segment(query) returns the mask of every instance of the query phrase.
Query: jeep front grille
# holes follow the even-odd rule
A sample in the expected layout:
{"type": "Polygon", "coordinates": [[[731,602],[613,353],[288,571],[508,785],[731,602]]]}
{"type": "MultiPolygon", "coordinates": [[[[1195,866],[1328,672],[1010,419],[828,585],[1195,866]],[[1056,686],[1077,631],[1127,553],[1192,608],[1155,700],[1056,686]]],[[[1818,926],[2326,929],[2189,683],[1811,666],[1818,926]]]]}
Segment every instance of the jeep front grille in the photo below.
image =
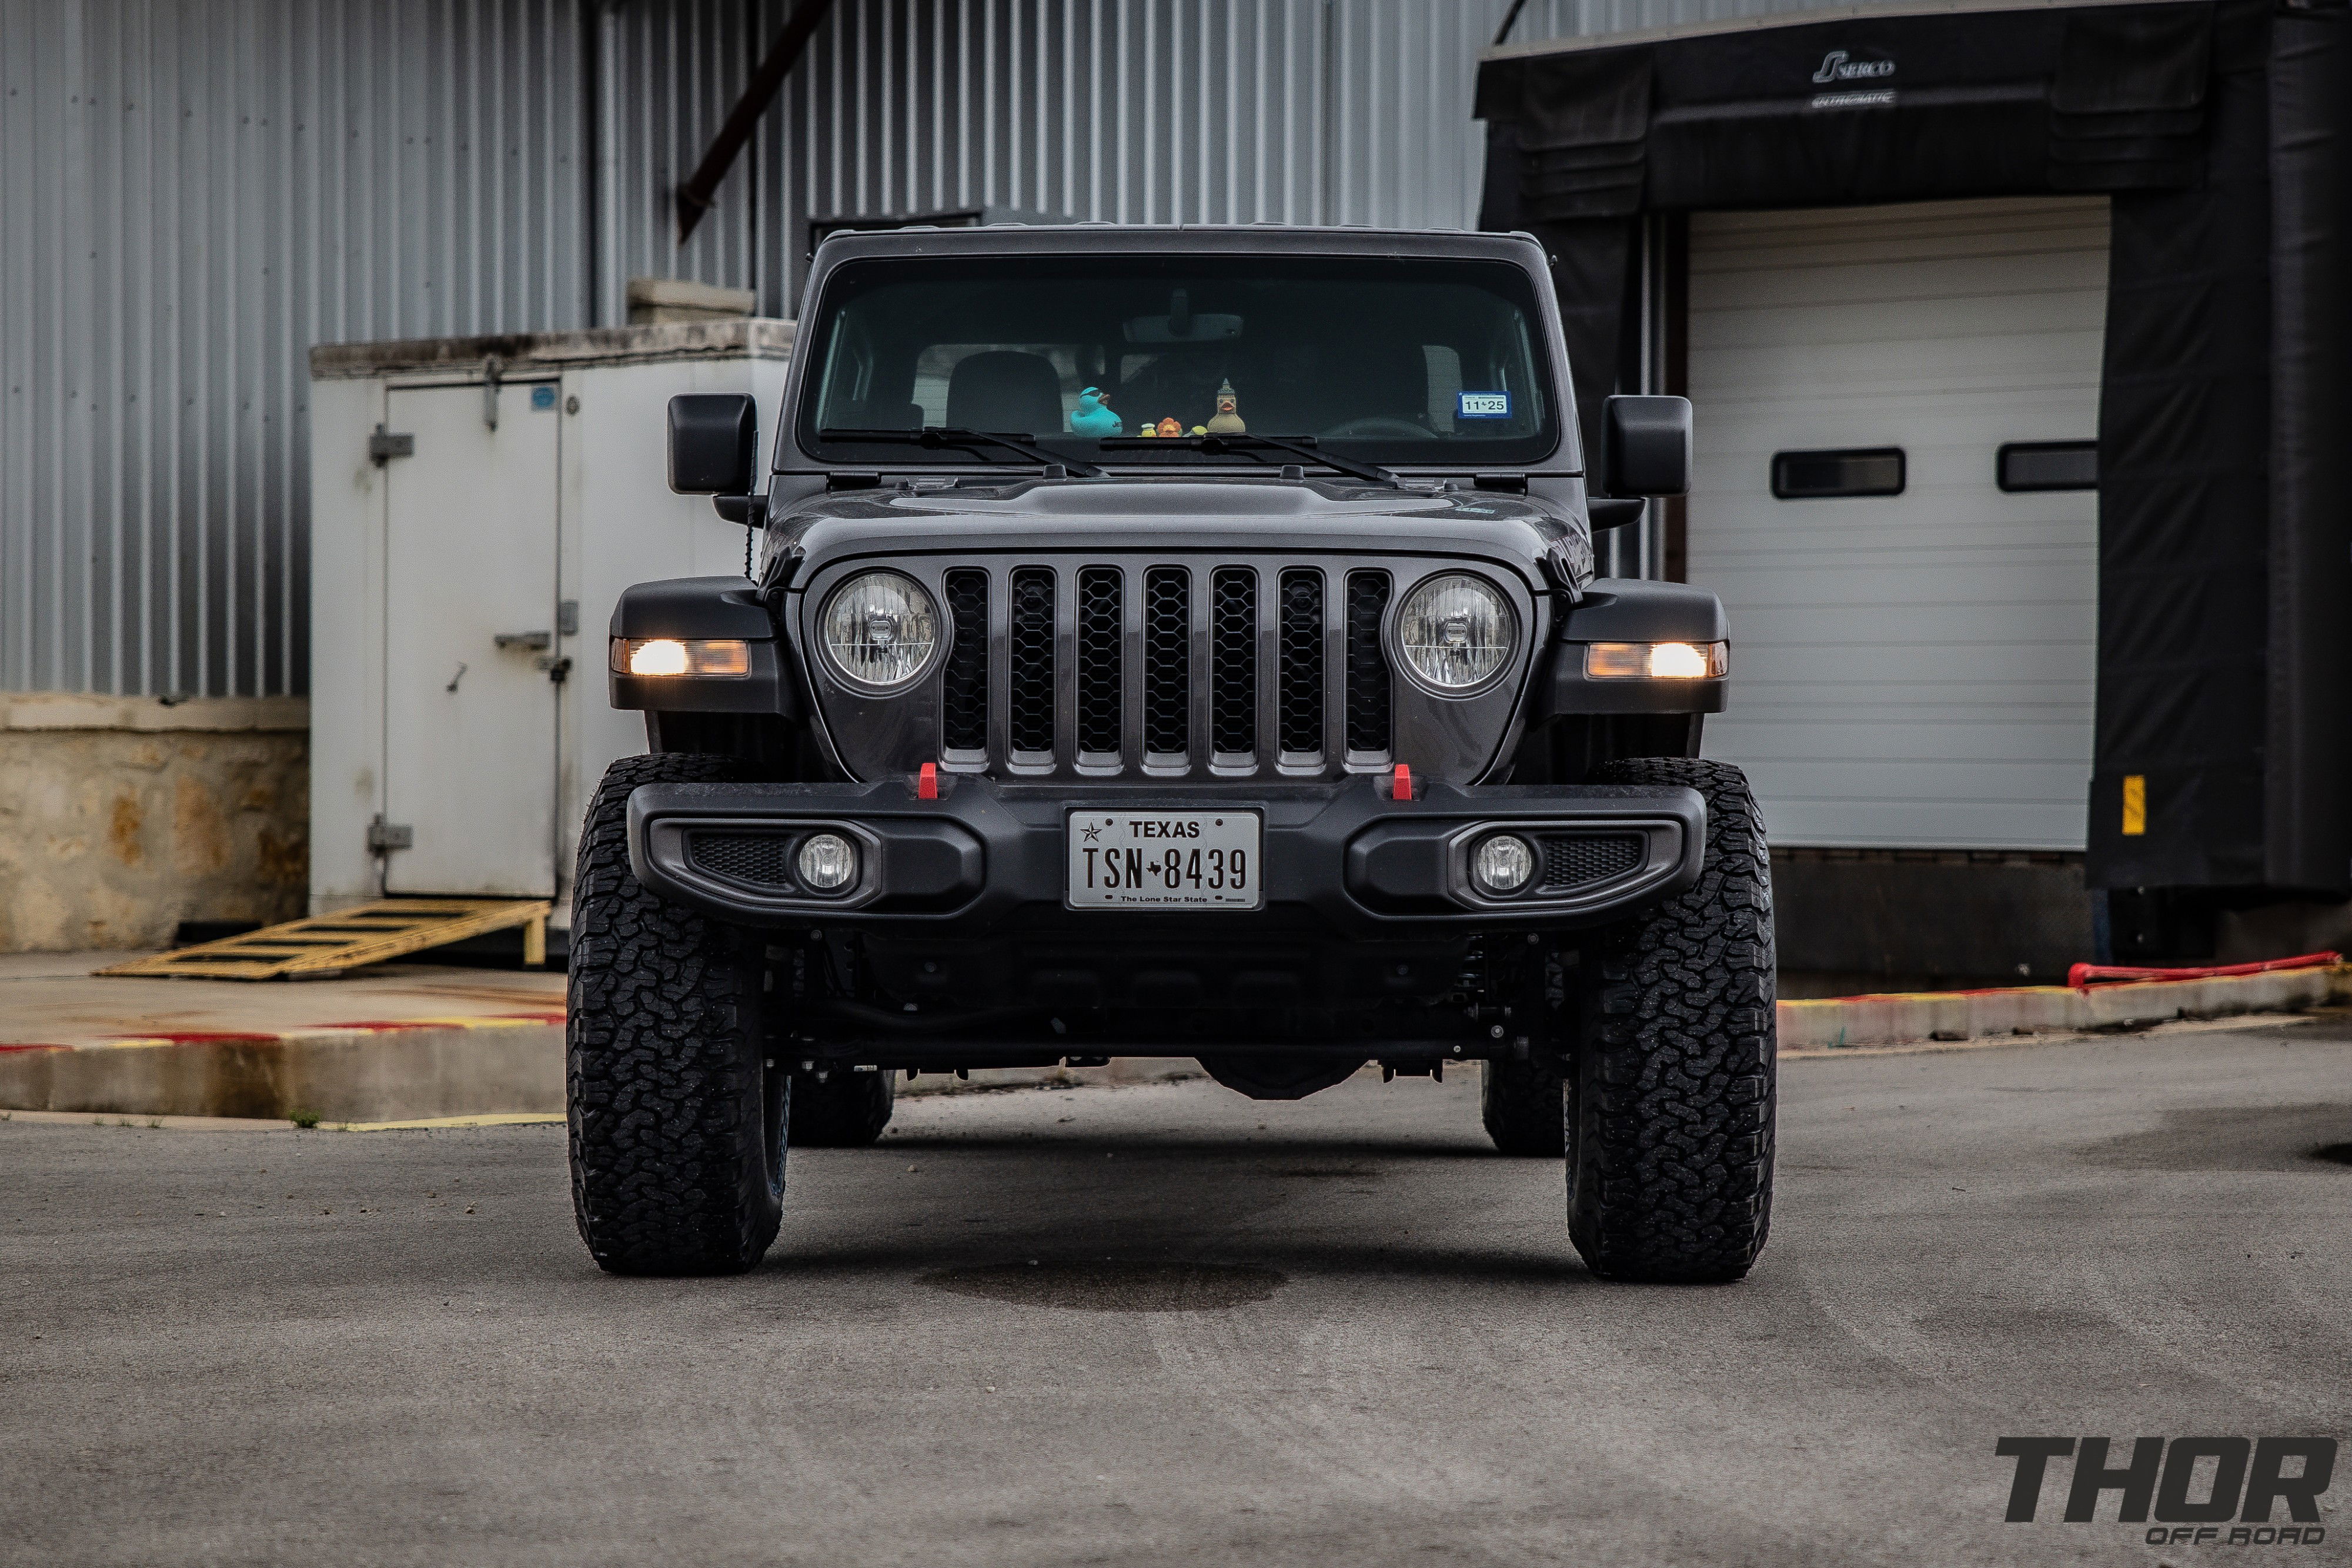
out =
{"type": "Polygon", "coordinates": [[[984,570],[955,568],[944,575],[945,594],[953,626],[953,635],[942,679],[942,745],[947,753],[984,754],[987,747],[988,698],[989,576],[984,570]]]}
{"type": "Polygon", "coordinates": [[[1323,745],[1325,707],[1323,578],[1319,570],[1292,567],[1282,572],[1278,741],[1282,752],[1294,756],[1318,754],[1323,745]]]}
{"type": "Polygon", "coordinates": [[[1183,567],[1152,567],[1146,574],[1143,638],[1146,714],[1144,744],[1147,754],[1173,759],[1184,758],[1189,747],[1191,622],[1189,573],[1183,567]]]}
{"type": "Polygon", "coordinates": [[[1381,640],[1381,626],[1392,585],[1384,571],[1360,570],[1350,573],[1348,581],[1346,743],[1351,751],[1387,751],[1391,744],[1391,678],[1381,640]]]}
{"type": "Polygon", "coordinates": [[[1010,745],[1014,755],[1050,758],[1055,747],[1055,573],[1049,568],[1033,567],[1017,570],[1012,574],[1009,647],[1010,669],[1010,745]]]}
{"type": "Polygon", "coordinates": [[[1381,643],[1381,618],[1392,591],[1388,570],[1211,559],[1180,563],[1144,560],[950,569],[941,579],[954,627],[940,682],[940,755],[950,762],[1008,764],[1013,774],[1056,772],[1102,777],[1321,775],[1387,763],[1392,743],[1391,680],[1381,643]],[[998,717],[988,722],[992,690],[998,717]]]}
{"type": "Polygon", "coordinates": [[[1123,603],[1121,572],[1114,567],[1089,567],[1079,572],[1076,640],[1077,692],[1076,718],[1078,749],[1082,756],[1117,755],[1123,729],[1123,603]]]}
{"type": "Polygon", "coordinates": [[[1255,571],[1246,567],[1218,568],[1213,578],[1212,635],[1212,730],[1213,752],[1222,757],[1237,759],[1253,758],[1256,750],[1257,721],[1258,622],[1255,571]]]}

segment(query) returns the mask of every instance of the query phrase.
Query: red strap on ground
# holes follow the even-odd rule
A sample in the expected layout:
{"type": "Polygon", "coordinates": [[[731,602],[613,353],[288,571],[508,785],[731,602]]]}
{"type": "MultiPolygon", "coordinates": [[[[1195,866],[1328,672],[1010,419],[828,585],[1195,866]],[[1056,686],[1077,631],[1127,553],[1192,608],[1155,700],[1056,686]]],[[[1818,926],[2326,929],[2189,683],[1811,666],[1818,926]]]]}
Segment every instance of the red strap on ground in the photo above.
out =
{"type": "Polygon", "coordinates": [[[924,762],[920,768],[917,789],[919,800],[938,800],[940,795],[938,768],[936,762],[924,762]]]}
{"type": "Polygon", "coordinates": [[[2141,981],[2186,980],[2250,975],[2267,972],[2327,967],[2342,962],[2342,955],[2332,950],[2273,960],[2226,966],[2176,967],[2142,967],[2075,964],[2070,967],[2067,983],[2071,988],[2086,988],[2095,984],[2141,981]]]}
{"type": "Polygon", "coordinates": [[[1409,766],[1401,762],[1395,765],[1392,779],[1391,799],[1409,800],[1413,798],[1412,782],[1409,766]]]}

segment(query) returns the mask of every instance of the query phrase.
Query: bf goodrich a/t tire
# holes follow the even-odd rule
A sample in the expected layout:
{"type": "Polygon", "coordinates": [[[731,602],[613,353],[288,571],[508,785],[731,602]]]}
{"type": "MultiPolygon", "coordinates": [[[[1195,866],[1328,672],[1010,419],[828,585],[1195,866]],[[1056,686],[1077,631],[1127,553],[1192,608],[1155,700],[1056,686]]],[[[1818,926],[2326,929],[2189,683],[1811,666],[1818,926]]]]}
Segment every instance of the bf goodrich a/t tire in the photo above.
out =
{"type": "Polygon", "coordinates": [[[1629,1281],[1688,1282],[1734,1281],[1748,1272],[1767,1239],[1771,1194],[1776,1104],[1775,963],[1769,858],[1761,820],[1740,769],[1723,763],[1682,758],[1626,758],[1603,765],[1593,782],[1647,787],[1688,786],[1706,797],[1708,831],[1703,873],[1696,885],[1606,934],[1581,987],[1583,1027],[1569,1090],[1569,1216],[1573,1244],[1598,1275],[1629,1281]]]}
{"type": "Polygon", "coordinates": [[[1507,1155],[1559,1158],[1564,1151],[1564,1080],[1554,1068],[1536,1061],[1488,1061],[1484,1063],[1481,1104],[1483,1124],[1499,1152],[1507,1155]]]}
{"type": "Polygon", "coordinates": [[[789,1144],[801,1147],[864,1147],[877,1143],[892,1117],[895,1096],[895,1077],[890,1071],[856,1071],[845,1066],[832,1068],[822,1081],[813,1073],[794,1072],[790,1101],[789,1144]]]}
{"type": "Polygon", "coordinates": [[[567,1082],[571,1156],[576,1218],[593,1257],[608,1272],[636,1275],[713,1274],[746,1270],[761,1259],[780,1228],[789,1074],[765,1059],[761,939],[656,898],[631,873],[625,831],[629,793],[645,783],[724,781],[735,772],[726,758],[670,754],[624,758],[609,769],[588,812],[579,851],[570,962],[567,1082]]]}

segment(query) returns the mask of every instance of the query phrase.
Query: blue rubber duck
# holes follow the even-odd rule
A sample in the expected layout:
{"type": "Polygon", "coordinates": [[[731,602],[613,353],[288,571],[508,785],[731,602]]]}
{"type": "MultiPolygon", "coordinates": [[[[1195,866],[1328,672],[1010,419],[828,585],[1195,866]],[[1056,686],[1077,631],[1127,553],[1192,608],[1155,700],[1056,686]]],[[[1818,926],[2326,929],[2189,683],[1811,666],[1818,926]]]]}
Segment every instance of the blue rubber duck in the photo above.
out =
{"type": "Polygon", "coordinates": [[[1070,429],[1074,434],[1095,436],[1117,436],[1124,431],[1123,419],[1108,406],[1097,388],[1087,387],[1078,394],[1076,408],[1069,415],[1070,429]]]}

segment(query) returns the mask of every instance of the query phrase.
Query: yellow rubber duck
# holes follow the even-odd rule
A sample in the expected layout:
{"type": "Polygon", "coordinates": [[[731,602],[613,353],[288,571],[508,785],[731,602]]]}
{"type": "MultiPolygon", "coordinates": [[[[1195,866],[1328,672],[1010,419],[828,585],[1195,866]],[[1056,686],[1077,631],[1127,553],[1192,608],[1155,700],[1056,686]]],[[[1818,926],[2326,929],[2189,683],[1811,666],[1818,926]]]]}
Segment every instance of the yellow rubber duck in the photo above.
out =
{"type": "Polygon", "coordinates": [[[1246,434],[1246,426],[1237,413],[1237,397],[1228,379],[1222,384],[1216,395],[1216,413],[1209,421],[1202,434],[1246,434]]]}

